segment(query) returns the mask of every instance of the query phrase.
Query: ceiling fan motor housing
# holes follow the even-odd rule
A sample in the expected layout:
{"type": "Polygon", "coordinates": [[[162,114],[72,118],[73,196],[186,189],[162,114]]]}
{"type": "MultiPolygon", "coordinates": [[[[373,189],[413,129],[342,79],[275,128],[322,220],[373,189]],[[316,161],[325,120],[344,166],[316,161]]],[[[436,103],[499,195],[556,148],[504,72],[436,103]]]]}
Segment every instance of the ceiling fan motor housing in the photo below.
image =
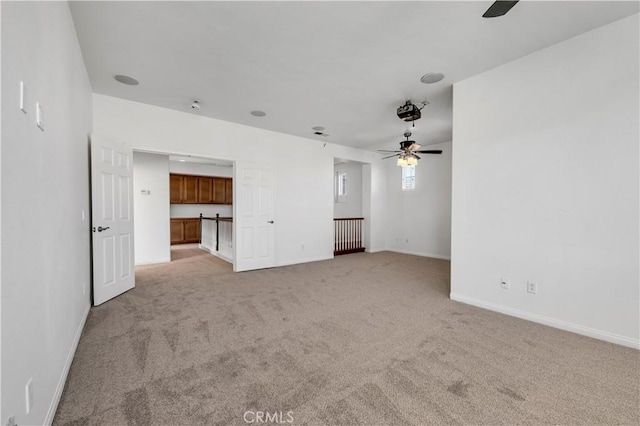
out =
{"type": "Polygon", "coordinates": [[[397,110],[397,114],[400,119],[406,122],[410,122],[421,118],[421,112],[419,108],[410,101],[407,101],[405,105],[400,106],[397,110]]]}
{"type": "Polygon", "coordinates": [[[409,147],[415,143],[415,141],[407,140],[405,141],[401,141],[400,143],[401,149],[405,150],[409,148],[409,147]]]}

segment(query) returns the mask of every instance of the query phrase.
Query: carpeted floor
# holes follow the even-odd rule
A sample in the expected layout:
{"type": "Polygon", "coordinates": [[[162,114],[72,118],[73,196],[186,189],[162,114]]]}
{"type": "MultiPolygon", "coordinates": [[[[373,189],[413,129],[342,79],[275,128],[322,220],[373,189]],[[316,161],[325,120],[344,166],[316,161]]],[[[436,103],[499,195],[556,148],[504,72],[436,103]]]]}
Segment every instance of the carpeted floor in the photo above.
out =
{"type": "Polygon", "coordinates": [[[196,249],[174,250],[171,264],[137,268],[136,289],[91,310],[55,418],[54,424],[211,425],[264,424],[267,412],[269,424],[326,425],[525,424],[640,424],[640,370],[639,351],[591,339],[448,300],[449,262],[387,252],[340,256],[334,260],[234,274],[229,264],[196,249]]]}

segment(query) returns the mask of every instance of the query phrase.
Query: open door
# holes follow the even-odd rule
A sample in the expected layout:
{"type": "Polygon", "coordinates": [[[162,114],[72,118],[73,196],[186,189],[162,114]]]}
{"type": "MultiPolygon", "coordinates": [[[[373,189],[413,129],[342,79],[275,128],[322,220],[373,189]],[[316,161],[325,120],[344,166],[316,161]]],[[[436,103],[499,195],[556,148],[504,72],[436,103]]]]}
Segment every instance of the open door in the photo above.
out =
{"type": "Polygon", "coordinates": [[[234,271],[238,272],[243,271],[266,268],[275,266],[274,241],[273,187],[275,182],[273,166],[237,161],[234,167],[234,188],[235,192],[234,203],[234,271]]]}
{"type": "Polygon", "coordinates": [[[93,275],[93,293],[94,305],[99,305],[135,287],[134,256],[134,242],[132,208],[133,193],[132,170],[132,150],[121,143],[116,143],[92,134],[91,141],[92,217],[93,275]]]}

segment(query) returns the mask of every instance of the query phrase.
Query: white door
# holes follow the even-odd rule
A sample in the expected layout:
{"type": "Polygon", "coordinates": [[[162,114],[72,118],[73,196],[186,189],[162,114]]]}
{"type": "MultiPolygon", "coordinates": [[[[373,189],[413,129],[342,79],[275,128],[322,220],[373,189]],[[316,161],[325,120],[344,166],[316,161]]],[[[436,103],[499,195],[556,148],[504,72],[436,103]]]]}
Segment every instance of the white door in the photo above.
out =
{"type": "Polygon", "coordinates": [[[133,288],[135,284],[132,203],[132,151],[121,143],[115,143],[93,134],[91,138],[92,212],[93,278],[93,291],[94,305],[99,305],[133,288]]]}
{"type": "Polygon", "coordinates": [[[236,162],[234,170],[234,227],[235,231],[234,240],[234,272],[244,271],[271,267],[275,266],[274,243],[274,228],[273,197],[274,177],[273,166],[244,162],[236,162]]]}

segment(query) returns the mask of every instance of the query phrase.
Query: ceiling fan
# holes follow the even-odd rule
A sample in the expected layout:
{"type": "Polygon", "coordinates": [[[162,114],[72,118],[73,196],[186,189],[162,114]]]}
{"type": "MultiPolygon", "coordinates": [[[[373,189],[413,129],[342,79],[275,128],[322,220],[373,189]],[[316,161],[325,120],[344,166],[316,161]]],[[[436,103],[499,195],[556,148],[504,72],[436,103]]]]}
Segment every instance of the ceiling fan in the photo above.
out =
{"type": "Polygon", "coordinates": [[[421,146],[414,141],[410,140],[411,132],[407,131],[404,134],[406,140],[400,142],[400,150],[378,150],[379,152],[388,153],[394,153],[394,154],[381,158],[385,159],[394,157],[398,157],[397,165],[399,166],[416,165],[418,160],[422,158],[416,154],[441,154],[443,150],[420,150],[421,146]]]}
{"type": "Polygon", "coordinates": [[[495,1],[487,10],[482,16],[485,18],[490,18],[502,16],[509,12],[514,5],[519,2],[516,0],[514,1],[495,1]]]}

